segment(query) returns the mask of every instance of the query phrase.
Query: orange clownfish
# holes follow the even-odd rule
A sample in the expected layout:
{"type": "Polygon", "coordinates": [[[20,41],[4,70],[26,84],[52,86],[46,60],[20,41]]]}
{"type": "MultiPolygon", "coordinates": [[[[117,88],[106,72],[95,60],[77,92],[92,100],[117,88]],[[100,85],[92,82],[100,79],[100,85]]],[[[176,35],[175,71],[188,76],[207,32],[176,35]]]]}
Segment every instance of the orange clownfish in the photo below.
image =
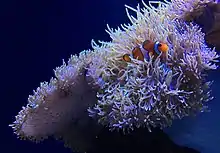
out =
{"type": "MultiPolygon", "coordinates": [[[[132,51],[132,54],[133,58],[141,61],[144,61],[144,55],[139,47],[135,47],[132,51]]],[[[123,56],[123,60],[127,62],[131,62],[131,55],[130,54],[126,54],[124,55],[123,56]]]]}
{"type": "Polygon", "coordinates": [[[145,40],[142,45],[142,51],[140,47],[136,47],[132,50],[132,54],[130,55],[131,54],[126,54],[122,57],[124,61],[128,62],[132,62],[131,57],[131,56],[135,59],[142,61],[144,61],[146,53],[145,54],[142,52],[148,52],[148,53],[147,57],[148,55],[151,56],[159,56],[161,53],[161,51],[166,58],[167,54],[169,48],[167,44],[157,41],[155,42],[149,40],[145,40]]]}
{"type": "Polygon", "coordinates": [[[156,56],[160,55],[161,51],[163,54],[164,52],[166,56],[169,48],[167,44],[165,43],[160,42],[158,41],[154,42],[149,40],[145,40],[142,45],[143,48],[149,52],[149,56],[156,55],[156,56]]]}

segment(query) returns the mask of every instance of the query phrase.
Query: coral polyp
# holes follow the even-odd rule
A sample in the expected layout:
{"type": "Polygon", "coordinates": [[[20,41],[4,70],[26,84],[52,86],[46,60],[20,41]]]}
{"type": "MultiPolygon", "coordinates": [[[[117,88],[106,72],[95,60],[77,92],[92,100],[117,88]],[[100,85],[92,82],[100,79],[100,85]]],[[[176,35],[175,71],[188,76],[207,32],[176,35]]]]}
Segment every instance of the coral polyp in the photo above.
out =
{"type": "Polygon", "coordinates": [[[150,132],[152,127],[158,127],[163,128],[171,125],[174,119],[181,119],[186,116],[191,116],[208,110],[207,103],[213,98],[210,93],[210,88],[212,81],[207,80],[208,71],[217,69],[216,64],[218,56],[215,50],[207,46],[204,38],[205,36],[198,24],[191,22],[185,22],[186,15],[198,5],[210,2],[217,3],[211,0],[203,0],[205,1],[193,0],[184,1],[178,0],[174,0],[170,2],[150,1],[148,5],[143,2],[144,7],[142,8],[138,5],[136,9],[126,5],[126,11],[131,23],[122,25],[114,30],[107,25],[107,32],[113,40],[109,42],[99,41],[99,45],[92,41],[92,50],[83,51],[78,55],[71,56],[68,62],[55,69],[55,77],[51,79],[49,83],[45,82],[29,97],[27,106],[22,109],[16,117],[16,121],[11,125],[18,136],[22,138],[28,138],[32,140],[40,140],[49,136],[62,137],[71,148],[76,148],[81,149],[76,140],[84,133],[79,129],[90,123],[91,119],[96,123],[106,126],[111,130],[120,130],[127,131],[135,129],[133,128],[146,127],[150,132]],[[130,15],[129,11],[134,11],[137,17],[130,15]],[[68,133],[74,133],[71,139],[68,133]],[[79,122],[83,123],[83,126],[79,122]]]}

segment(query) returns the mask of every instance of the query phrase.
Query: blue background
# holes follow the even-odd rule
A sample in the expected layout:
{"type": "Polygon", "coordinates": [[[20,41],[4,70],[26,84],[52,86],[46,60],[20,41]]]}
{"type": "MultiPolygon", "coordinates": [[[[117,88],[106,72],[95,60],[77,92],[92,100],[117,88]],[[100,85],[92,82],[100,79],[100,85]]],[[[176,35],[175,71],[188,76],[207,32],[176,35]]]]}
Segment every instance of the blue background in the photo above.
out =
{"type": "MultiPolygon", "coordinates": [[[[125,12],[124,4],[136,7],[137,3],[141,3],[141,1],[135,0],[81,0],[77,1],[71,0],[60,1],[62,0],[32,1],[25,0],[23,1],[8,1],[1,5],[0,13],[1,17],[0,41],[1,53],[1,69],[0,73],[1,81],[1,110],[1,131],[3,135],[1,139],[1,152],[6,152],[10,153],[15,151],[24,153],[55,152],[70,153],[70,150],[64,148],[62,143],[52,140],[46,141],[43,143],[37,144],[27,141],[21,141],[17,139],[8,125],[14,121],[14,117],[27,102],[28,95],[32,94],[32,90],[37,88],[42,81],[48,81],[53,75],[53,69],[62,64],[62,59],[68,60],[71,54],[75,54],[86,49],[91,49],[91,39],[98,40],[110,41],[108,34],[104,31],[108,23],[110,27],[115,28],[121,24],[129,22],[125,12]]],[[[220,84],[219,74],[219,70],[210,74],[210,78],[216,80],[213,89],[213,93],[216,98],[209,104],[213,112],[199,115],[197,118],[191,119],[187,118],[183,120],[174,122],[173,126],[167,130],[172,139],[180,144],[184,144],[200,150],[208,150],[207,153],[220,153],[219,145],[220,127],[220,93],[218,88],[220,84]]]]}

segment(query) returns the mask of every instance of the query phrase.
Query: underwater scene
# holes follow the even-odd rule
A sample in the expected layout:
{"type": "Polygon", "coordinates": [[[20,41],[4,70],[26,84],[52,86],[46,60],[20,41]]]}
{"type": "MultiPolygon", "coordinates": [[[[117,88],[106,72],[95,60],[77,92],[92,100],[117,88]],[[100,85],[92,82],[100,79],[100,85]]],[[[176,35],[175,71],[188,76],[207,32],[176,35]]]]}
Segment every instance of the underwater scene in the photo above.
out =
{"type": "Polygon", "coordinates": [[[22,1],[5,5],[2,12],[4,29],[2,33],[4,50],[3,67],[3,99],[7,102],[3,106],[3,137],[2,150],[9,152],[35,153],[39,152],[80,153],[215,153],[220,153],[220,92],[218,88],[220,84],[219,58],[220,54],[220,2],[216,0],[164,0],[158,1],[136,0],[113,0],[109,1],[99,0],[64,1],[55,0],[53,1],[22,1]]]}

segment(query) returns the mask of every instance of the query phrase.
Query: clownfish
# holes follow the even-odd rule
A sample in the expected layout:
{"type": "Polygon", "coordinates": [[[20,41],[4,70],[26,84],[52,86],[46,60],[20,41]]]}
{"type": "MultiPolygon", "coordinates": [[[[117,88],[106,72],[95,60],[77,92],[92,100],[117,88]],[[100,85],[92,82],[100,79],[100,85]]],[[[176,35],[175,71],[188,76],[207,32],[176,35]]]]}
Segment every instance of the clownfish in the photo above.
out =
{"type": "MultiPolygon", "coordinates": [[[[139,47],[135,47],[132,51],[132,57],[135,59],[142,61],[144,61],[144,55],[140,48],[139,47]]],[[[131,62],[131,55],[130,54],[126,54],[124,55],[123,56],[123,60],[127,62],[131,62]]]]}
{"type": "Polygon", "coordinates": [[[167,53],[169,49],[168,45],[165,43],[160,42],[158,41],[154,42],[149,40],[145,40],[142,45],[143,48],[149,52],[149,56],[154,56],[152,55],[157,56],[158,56],[162,53],[161,52],[166,55],[167,55],[167,53]]]}
{"type": "MultiPolygon", "coordinates": [[[[157,41],[155,42],[149,40],[145,40],[142,45],[142,48],[146,51],[148,52],[149,56],[159,56],[162,51],[163,54],[164,52],[166,56],[169,48],[167,44],[157,41]]],[[[124,57],[122,57],[124,61],[128,62],[132,62],[131,60],[131,56],[135,59],[142,61],[144,61],[145,57],[146,57],[144,53],[143,52],[140,47],[136,47],[132,50],[132,54],[126,54],[122,56],[124,57]]]]}

